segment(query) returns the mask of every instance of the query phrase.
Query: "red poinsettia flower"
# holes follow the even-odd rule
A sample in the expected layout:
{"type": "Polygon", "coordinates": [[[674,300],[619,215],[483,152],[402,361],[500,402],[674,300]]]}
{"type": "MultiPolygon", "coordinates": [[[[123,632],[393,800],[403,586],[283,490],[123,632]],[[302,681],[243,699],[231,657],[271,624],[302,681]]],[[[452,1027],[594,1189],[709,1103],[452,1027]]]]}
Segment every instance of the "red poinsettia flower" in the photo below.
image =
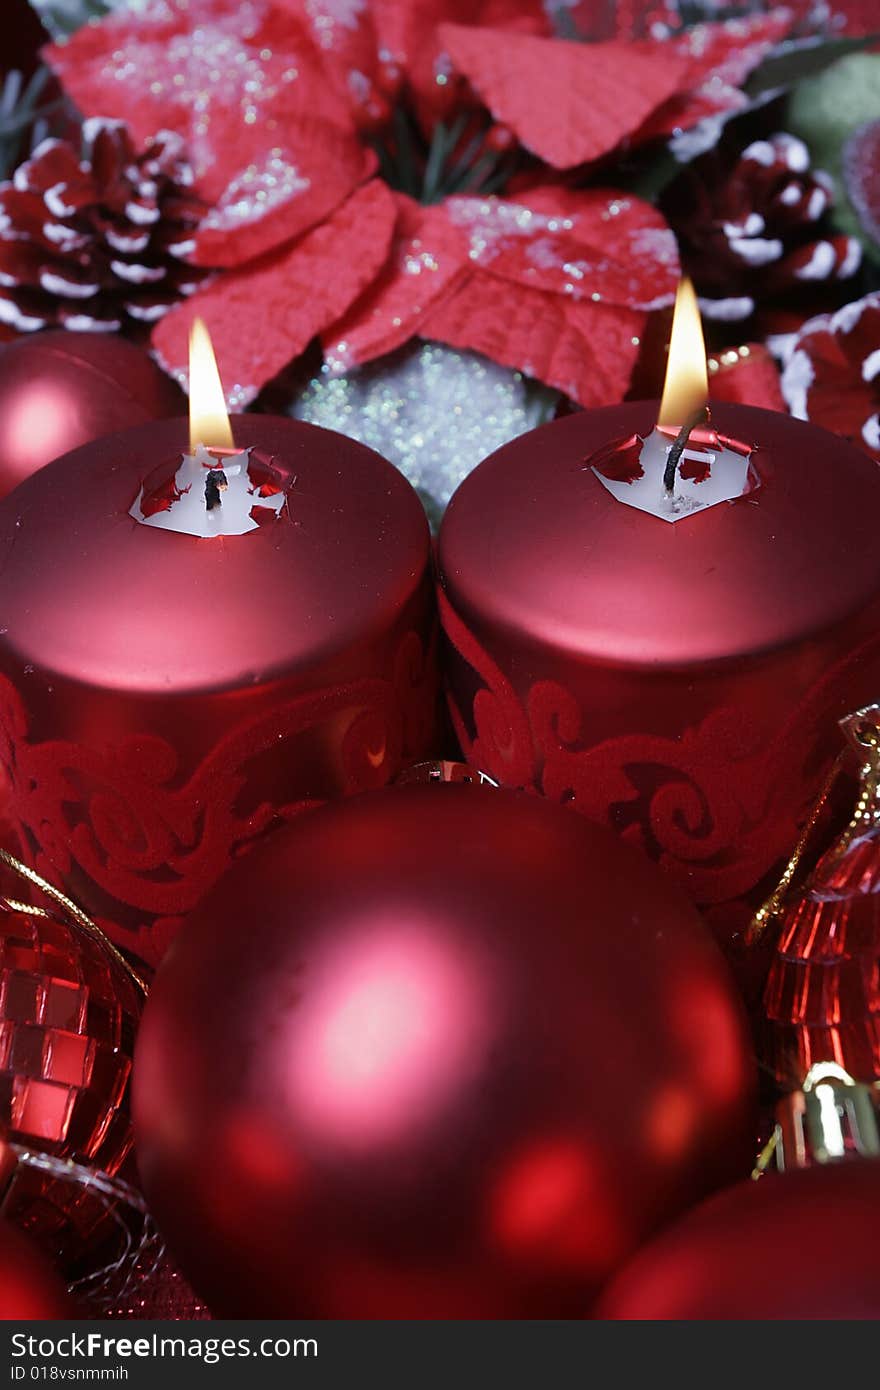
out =
{"type": "Polygon", "coordinates": [[[791,26],[791,14],[785,9],[764,15],[693,27],[669,38],[631,42],[569,43],[446,23],[439,30],[456,66],[465,74],[492,113],[511,128],[523,144],[556,169],[567,169],[599,158],[622,143],[636,144],[684,130],[709,117],[718,117],[741,109],[747,102],[738,86],[791,26]]]}
{"type": "Polygon", "coordinates": [[[880,293],[875,292],[845,306],[833,314],[819,316],[805,324],[790,349],[782,376],[782,391],[791,413],[848,438],[880,462],[880,293]]]}
{"type": "Polygon", "coordinates": [[[224,0],[156,0],[83,30],[47,55],[79,108],[91,116],[124,111],[136,138],[168,126],[184,134],[195,169],[197,194],[210,206],[196,237],[195,261],[224,270],[154,329],[153,346],[163,365],[185,382],[189,324],[198,313],[211,329],[234,405],[240,407],[317,337],[331,369],[340,370],[385,353],[415,335],[475,350],[557,387],[586,405],[619,399],[627,387],[647,313],[670,304],[679,273],[675,240],[658,211],[634,196],[596,187],[572,189],[553,170],[583,169],[621,146],[702,117],[690,98],[708,82],[722,90],[725,64],[745,73],[779,34],[779,17],[749,23],[746,58],[741,24],[701,26],[700,41],[580,44],[554,38],[541,0],[246,0],[231,8],[224,0]]]}

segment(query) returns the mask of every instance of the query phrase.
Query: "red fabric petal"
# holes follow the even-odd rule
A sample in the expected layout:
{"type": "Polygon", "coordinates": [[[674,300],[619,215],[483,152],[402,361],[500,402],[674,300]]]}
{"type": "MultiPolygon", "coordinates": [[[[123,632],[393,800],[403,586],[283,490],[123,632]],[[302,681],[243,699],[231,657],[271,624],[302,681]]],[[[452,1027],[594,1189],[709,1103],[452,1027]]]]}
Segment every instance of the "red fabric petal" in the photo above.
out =
{"type": "Polygon", "coordinates": [[[447,115],[455,87],[449,80],[453,65],[440,24],[491,26],[496,29],[534,35],[550,35],[552,28],[541,0],[372,0],[371,6],[382,51],[406,69],[408,89],[424,125],[429,129],[435,120],[447,115]]]}
{"type": "Polygon", "coordinates": [[[680,89],[688,69],[688,59],[676,55],[670,44],[652,45],[651,50],[625,43],[583,44],[446,24],[439,31],[457,66],[468,77],[496,119],[511,127],[523,145],[556,168],[565,169],[600,158],[638,128],[660,104],[680,89]]]}
{"type": "Polygon", "coordinates": [[[394,195],[376,179],[356,191],[327,221],[295,244],[242,269],[227,272],[164,317],[153,332],[153,346],[163,366],[180,380],[186,382],[189,328],[195,315],[202,316],[211,333],[230,403],[239,408],[254,398],[260,388],[301,352],[329,324],[339,318],[370,283],[387,258],[396,219],[394,195]]]}
{"type": "Polygon", "coordinates": [[[536,290],[513,287],[484,271],[477,271],[423,320],[419,334],[459,348],[475,350],[495,361],[559,389],[584,406],[597,406],[621,401],[628,386],[646,316],[637,311],[615,306],[598,305],[536,290]]]}
{"type": "Polygon", "coordinates": [[[349,194],[377,168],[374,152],[361,146],[340,125],[317,116],[300,118],[288,131],[284,154],[274,155],[271,148],[260,155],[242,172],[233,177],[217,203],[201,222],[192,259],[196,264],[211,266],[238,266],[311,228],[331,214],[349,194]],[[266,192],[266,201],[257,201],[261,192],[266,192]]]}
{"type": "Polygon", "coordinates": [[[778,41],[790,31],[792,23],[791,11],[779,9],[766,14],[696,25],[666,43],[646,42],[636,45],[645,53],[671,49],[688,64],[681,91],[655,111],[637,132],[635,138],[638,142],[667,136],[680,129],[688,129],[706,117],[728,113],[744,107],[748,103],[738,87],[778,41]]]}
{"type": "Polygon", "coordinates": [[[372,6],[364,0],[299,0],[272,0],[278,8],[288,13],[310,32],[314,46],[320,54],[323,67],[346,103],[359,105],[367,88],[372,87],[379,61],[379,46],[372,6]]]}
{"type": "Polygon", "coordinates": [[[726,354],[720,356],[718,369],[711,373],[709,379],[710,400],[715,401],[725,401],[759,406],[767,409],[785,412],[786,406],[781,391],[778,368],[772,356],[762,344],[752,343],[747,345],[748,355],[737,354],[735,362],[724,361],[726,354]]]}
{"type": "Polygon", "coordinates": [[[399,212],[396,234],[389,261],[375,282],[340,321],[323,335],[325,361],[333,370],[344,370],[390,352],[418,333],[421,322],[469,265],[465,237],[450,223],[444,205],[423,207],[400,193],[397,197],[399,212]]]}
{"type": "Polygon", "coordinates": [[[655,309],[672,303],[681,272],[675,238],[659,211],[634,196],[602,189],[570,190],[555,186],[541,186],[513,200],[454,197],[447,201],[449,221],[467,235],[470,262],[530,288],[563,294],[577,300],[601,301],[634,308],[655,309]]]}
{"type": "Polygon", "coordinates": [[[701,121],[715,117],[726,117],[747,107],[749,102],[740,90],[722,83],[715,85],[710,81],[691,91],[678,93],[662,105],[633,136],[633,146],[654,140],[664,140],[677,132],[691,129],[701,121]]]}
{"type": "Polygon", "coordinates": [[[181,132],[195,169],[197,191],[213,208],[199,233],[196,257],[202,264],[237,265],[303,232],[331,212],[375,166],[374,157],[358,141],[349,110],[327,79],[309,34],[293,14],[268,2],[260,7],[229,5],[226,0],[155,0],[142,11],[115,13],[98,25],[82,27],[67,44],[49,47],[45,55],[81,111],[88,115],[125,116],[137,142],[144,142],[164,126],[181,132]]]}
{"type": "MultiPolygon", "coordinates": [[[[691,27],[670,41],[675,53],[688,61],[688,86],[694,86],[713,77],[731,86],[739,86],[778,41],[792,29],[791,10],[780,8],[763,15],[744,16],[720,22],[709,22],[691,27]]],[[[657,43],[652,43],[650,47],[656,51],[657,43]]]]}

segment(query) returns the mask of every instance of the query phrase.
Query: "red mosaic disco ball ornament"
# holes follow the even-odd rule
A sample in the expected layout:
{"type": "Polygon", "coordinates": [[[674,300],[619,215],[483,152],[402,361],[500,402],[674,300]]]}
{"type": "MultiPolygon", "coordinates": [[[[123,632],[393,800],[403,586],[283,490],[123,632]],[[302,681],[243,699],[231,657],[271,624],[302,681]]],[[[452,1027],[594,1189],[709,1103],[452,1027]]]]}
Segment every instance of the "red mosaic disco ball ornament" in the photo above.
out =
{"type": "Polygon", "coordinates": [[[880,1315],[880,1159],[861,1160],[807,1168],[743,1182],[696,1208],[636,1256],[613,1281],[594,1312],[594,1318],[613,1320],[758,1320],[877,1319],[880,1315]]]}
{"type": "Polygon", "coordinates": [[[19,1232],[6,1222],[0,1222],[0,1321],[68,1319],[76,1316],[76,1311],[59,1277],[35,1247],[19,1232]]]}
{"type": "Polygon", "coordinates": [[[649,862],[600,828],[545,800],[507,791],[442,783],[392,788],[312,811],[239,862],[188,920],[161,965],[146,1006],[136,1052],[133,1099],[138,1164],[148,1202],[186,1277],[217,1315],[354,1319],[580,1317],[588,1297],[656,1226],[751,1165],[753,1071],[743,1017],[723,960],[696,912],[649,862]]]}
{"type": "Polygon", "coordinates": [[[187,413],[184,395],[141,348],[120,337],[57,330],[17,339],[0,347],[0,499],[10,492],[17,484],[55,458],[95,438],[154,419],[187,413]]]}
{"type": "MultiPolygon", "coordinates": [[[[841,725],[857,758],[858,777],[850,822],[835,836],[806,876],[796,871],[793,886],[778,895],[764,915],[777,918],[775,947],[764,991],[763,1053],[765,1062],[785,1089],[799,1085],[814,1064],[831,1060],[862,1083],[880,1079],[880,704],[850,715],[841,725]]],[[[759,913],[756,936],[764,924],[759,913]]]]}
{"type": "MultiPolygon", "coordinates": [[[[75,925],[9,908],[0,896],[0,1134],[11,1146],[116,1174],[132,1148],[128,1093],[136,1026],[141,1005],[139,990],[120,962],[75,925]]],[[[86,1199],[87,1193],[30,1165],[18,1164],[3,1203],[3,1214],[66,1263],[76,1259],[102,1219],[101,1207],[86,1199]]]]}

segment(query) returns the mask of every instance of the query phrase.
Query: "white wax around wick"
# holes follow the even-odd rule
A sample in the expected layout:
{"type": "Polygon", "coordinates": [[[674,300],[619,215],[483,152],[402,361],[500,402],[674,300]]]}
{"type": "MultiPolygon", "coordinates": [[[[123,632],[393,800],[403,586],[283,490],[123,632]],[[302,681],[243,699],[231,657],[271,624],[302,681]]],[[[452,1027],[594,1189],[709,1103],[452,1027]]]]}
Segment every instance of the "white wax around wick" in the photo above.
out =
{"type": "Polygon", "coordinates": [[[145,515],[142,509],[145,490],[143,486],[130,510],[130,515],[143,525],[203,538],[242,535],[257,529],[259,524],[252,515],[253,508],[260,507],[279,513],[286,500],[284,492],[262,497],[249,476],[249,450],[244,450],[216,459],[204,445],[197,445],[193,453],[184,454],[174,480],[178,496],[164,509],[145,515]],[[207,504],[206,485],[211,471],[222,471],[227,485],[221,492],[219,503],[209,509],[207,504]]]}
{"type": "Polygon", "coordinates": [[[664,474],[673,443],[668,434],[655,428],[642,442],[639,460],[643,475],[632,481],[607,478],[596,467],[592,470],[601,483],[618,501],[669,522],[675,522],[695,513],[740,496],[751,490],[750,456],[716,444],[689,443],[679,461],[672,492],[664,487],[664,474]],[[682,478],[681,465],[689,460],[706,465],[706,476],[702,478],[682,478]]]}

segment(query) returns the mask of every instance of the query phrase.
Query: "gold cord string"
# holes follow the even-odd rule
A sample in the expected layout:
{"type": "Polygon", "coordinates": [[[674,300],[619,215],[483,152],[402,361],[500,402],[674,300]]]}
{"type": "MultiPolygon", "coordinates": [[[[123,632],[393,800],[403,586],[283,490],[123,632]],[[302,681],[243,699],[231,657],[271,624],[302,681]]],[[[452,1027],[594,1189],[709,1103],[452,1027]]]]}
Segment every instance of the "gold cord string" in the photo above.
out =
{"type": "Polygon", "coordinates": [[[747,945],[752,945],[758,940],[774,917],[781,911],[784,899],[811,839],[817,824],[824,810],[833,786],[842,768],[847,756],[845,752],[840,752],[823,786],[818,800],[797,842],[780,880],[769,896],[755,913],[750,924],[746,938],[747,945]]]}
{"type": "Polygon", "coordinates": [[[776,1124],[769,1138],[760,1151],[750,1176],[753,1181],[761,1179],[768,1169],[777,1149],[781,1134],[781,1127],[776,1124]]]}
{"type": "MultiPolygon", "coordinates": [[[[0,848],[0,864],[22,879],[30,883],[57,905],[81,930],[104,949],[125,971],[145,997],[148,992],[148,986],[142,977],[96,922],[85,913],[75,902],[6,850],[0,848]]],[[[31,916],[51,920],[53,916],[51,912],[43,908],[6,897],[0,894],[0,906],[31,916]]]]}
{"type": "MultiPolygon", "coordinates": [[[[880,706],[873,705],[857,711],[839,722],[852,747],[865,751],[864,763],[859,770],[860,787],[858,800],[849,824],[838,840],[840,848],[845,850],[857,834],[862,833],[867,823],[872,823],[879,816],[880,776],[880,706]]],[[[757,941],[773,918],[781,911],[784,899],[826,805],[833,786],[844,765],[851,757],[851,750],[843,750],[838,756],[828,776],[815,806],[778,884],[753,917],[746,938],[749,945],[757,941]]]]}

